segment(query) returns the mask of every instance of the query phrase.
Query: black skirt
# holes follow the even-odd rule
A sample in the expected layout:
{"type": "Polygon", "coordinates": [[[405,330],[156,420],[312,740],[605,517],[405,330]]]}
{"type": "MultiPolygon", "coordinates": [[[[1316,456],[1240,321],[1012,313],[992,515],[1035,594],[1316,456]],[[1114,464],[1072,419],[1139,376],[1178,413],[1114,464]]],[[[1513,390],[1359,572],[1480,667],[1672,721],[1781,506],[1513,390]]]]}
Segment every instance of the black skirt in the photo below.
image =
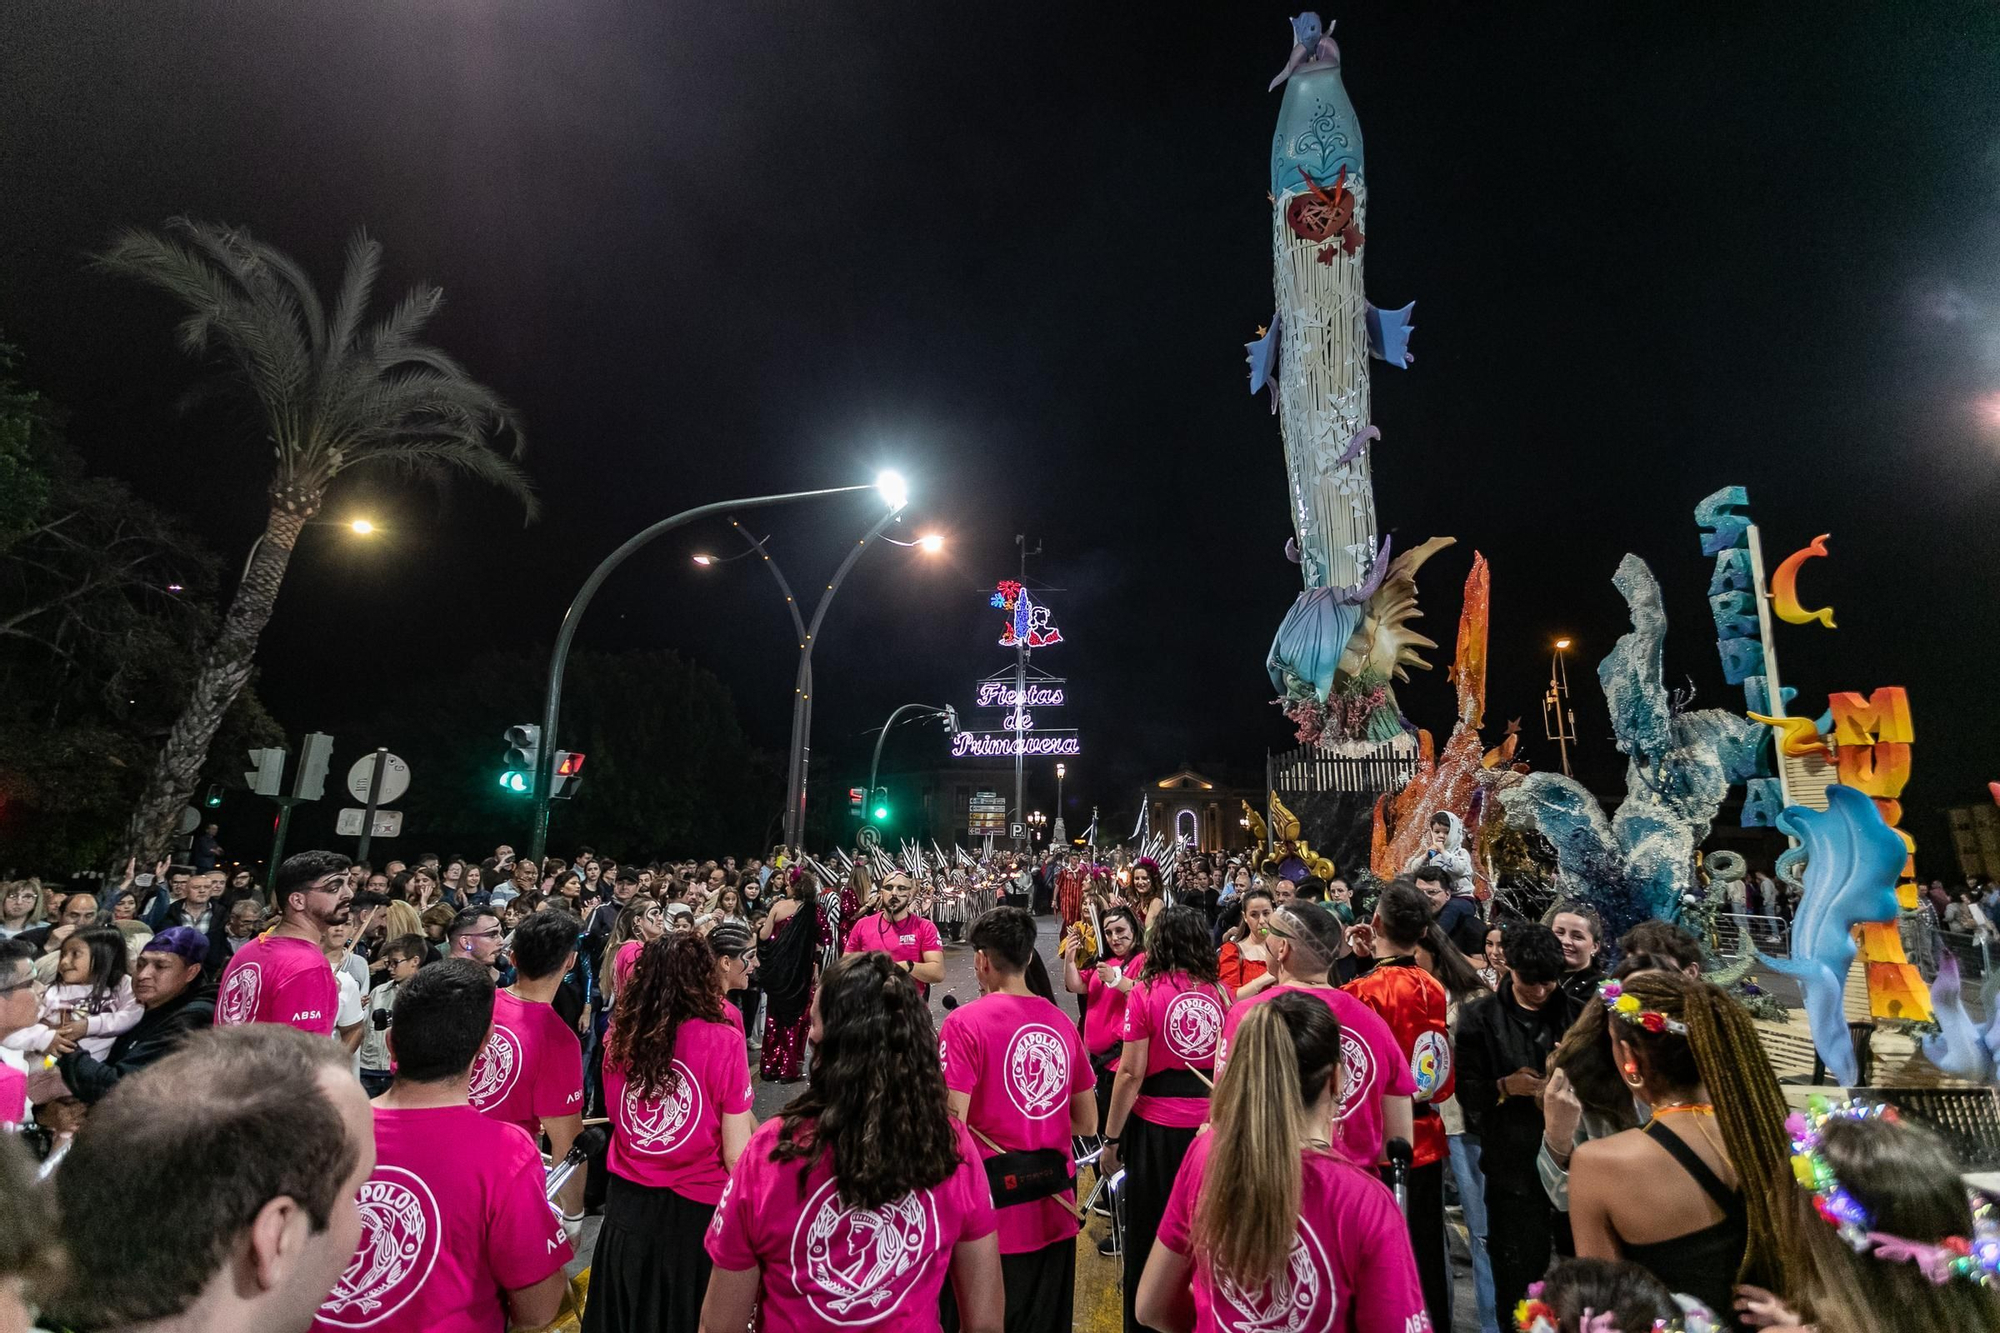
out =
{"type": "Polygon", "coordinates": [[[609,1172],[605,1210],[592,1255],[588,1292],[582,1319],[582,1333],[699,1333],[700,1313],[712,1267],[703,1242],[714,1215],[714,1205],[693,1201],[665,1187],[646,1187],[609,1172]]]}
{"type": "Polygon", "coordinates": [[[1121,1158],[1125,1171],[1122,1193],[1124,1212],[1123,1296],[1124,1326],[1128,1333],[1149,1327],[1138,1323],[1134,1310],[1137,1288],[1179,1170],[1199,1127],[1170,1127],[1156,1124],[1135,1113],[1129,1114],[1122,1133],[1121,1158]]]}

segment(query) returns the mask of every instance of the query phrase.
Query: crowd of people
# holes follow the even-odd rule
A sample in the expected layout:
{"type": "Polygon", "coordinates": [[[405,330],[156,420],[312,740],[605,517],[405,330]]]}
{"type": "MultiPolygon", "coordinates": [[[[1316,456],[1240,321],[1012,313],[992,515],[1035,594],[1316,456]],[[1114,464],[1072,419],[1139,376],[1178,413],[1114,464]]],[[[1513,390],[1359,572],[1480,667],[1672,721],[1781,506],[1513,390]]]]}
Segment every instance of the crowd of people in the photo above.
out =
{"type": "Polygon", "coordinates": [[[1401,877],[1357,885],[1186,853],[1170,873],[1147,858],[1003,860],[949,872],[861,863],[836,875],[782,847],[763,859],[624,865],[583,848],[571,861],[423,856],[377,868],[318,850],[290,857],[265,889],[217,867],[160,865],[102,895],[0,883],[0,1119],[19,1126],[0,1154],[0,1326],[76,1329],[468,1330],[545,1327],[577,1314],[588,1333],[887,1328],[1032,1333],[1072,1327],[1080,1232],[1117,1263],[1127,1330],[1442,1330],[1454,1327],[1453,1240],[1463,1235],[1478,1328],[1545,1333],[1812,1327],[1822,1332],[2000,1329],[2000,1234],[1935,1135],[1878,1108],[1829,1104],[1791,1115],[1743,1008],[1703,977],[1701,944],[1672,924],[1649,921],[1612,942],[1586,901],[1561,898],[1535,920],[1488,910],[1447,816],[1401,877]],[[978,997],[942,996],[947,935],[969,947],[978,997]],[[758,1122],[758,1083],[788,1086],[782,1110],[758,1122]],[[1036,911],[1057,917],[1053,966],[1036,911]]]}

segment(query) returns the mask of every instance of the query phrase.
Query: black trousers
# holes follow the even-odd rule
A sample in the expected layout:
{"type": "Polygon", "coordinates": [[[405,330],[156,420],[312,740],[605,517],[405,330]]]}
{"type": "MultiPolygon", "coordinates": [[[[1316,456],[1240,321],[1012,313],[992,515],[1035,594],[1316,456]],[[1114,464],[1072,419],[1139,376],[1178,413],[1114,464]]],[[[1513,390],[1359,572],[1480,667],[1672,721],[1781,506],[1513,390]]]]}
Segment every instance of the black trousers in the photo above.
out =
{"type": "Polygon", "coordinates": [[[1120,1147],[1125,1176],[1122,1188],[1124,1212],[1123,1292],[1122,1297],[1125,1333],[1151,1329],[1137,1321],[1135,1313],[1136,1291],[1182,1162],[1198,1132],[1198,1127],[1179,1128],[1156,1125],[1135,1113],[1127,1116],[1120,1147]]]}
{"type": "MultiPolygon", "coordinates": [[[[1072,1236],[1039,1250],[1001,1256],[1005,1302],[1005,1333],[1065,1333],[1073,1327],[1076,1241],[1072,1236]]],[[[942,1333],[959,1333],[961,1326],[953,1287],[948,1275],[940,1297],[940,1322],[942,1333]]]]}
{"type": "Polygon", "coordinates": [[[1527,1286],[1543,1278],[1551,1260],[1551,1225],[1554,1209],[1543,1190],[1495,1192],[1490,1175],[1486,1196],[1488,1230],[1487,1243],[1493,1274],[1496,1310],[1510,1312],[1525,1295],[1527,1286]]]}
{"type": "MultiPolygon", "coordinates": [[[[1427,1311],[1434,1329],[1447,1330],[1452,1327],[1451,1308],[1452,1284],[1446,1245],[1444,1184],[1449,1163],[1444,1159],[1424,1166],[1411,1168],[1407,1177],[1407,1223],[1427,1311]]],[[[1384,1183],[1393,1186],[1391,1173],[1385,1168],[1381,1173],[1384,1183]]]]}
{"type": "Polygon", "coordinates": [[[583,1333],[699,1333],[700,1312],[712,1267],[704,1242],[716,1206],[691,1200],[668,1188],[643,1186],[616,1175],[609,1175],[604,1215],[592,1255],[589,1290],[582,1319],[583,1333]]]}

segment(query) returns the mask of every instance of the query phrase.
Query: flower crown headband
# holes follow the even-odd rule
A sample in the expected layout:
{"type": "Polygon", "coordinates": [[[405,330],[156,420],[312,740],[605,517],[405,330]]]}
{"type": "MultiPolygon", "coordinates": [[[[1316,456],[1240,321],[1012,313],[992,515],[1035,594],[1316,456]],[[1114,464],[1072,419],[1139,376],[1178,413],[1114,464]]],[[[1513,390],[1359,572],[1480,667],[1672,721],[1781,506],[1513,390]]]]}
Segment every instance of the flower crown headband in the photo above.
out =
{"type": "MultiPolygon", "coordinates": [[[[1719,1333],[1719,1326],[1713,1313],[1698,1300],[1676,1294],[1675,1299],[1684,1312],[1681,1317],[1654,1320],[1647,1333],[1719,1333]]],[[[1541,1299],[1546,1284],[1537,1281],[1528,1288],[1528,1298],[1518,1304],[1515,1311],[1516,1326],[1520,1333],[1561,1333],[1560,1324],[1554,1309],[1541,1299]]],[[[1586,1306],[1577,1324],[1577,1333],[1622,1333],[1613,1322],[1613,1312],[1595,1312],[1586,1306]]]]}
{"type": "Polygon", "coordinates": [[[1599,985],[1598,992],[1608,1011],[1627,1023],[1653,1033],[1667,1032],[1683,1036],[1689,1033],[1685,1024],[1656,1011],[1643,1010],[1640,1001],[1634,996],[1625,994],[1621,982],[1608,978],[1599,985]]]}
{"type": "Polygon", "coordinates": [[[1934,1285],[1943,1285],[1958,1276],[1988,1287],[2000,1286],[2000,1226],[1995,1225],[1993,1204],[1974,1195],[1975,1237],[1950,1236],[1936,1242],[1915,1242],[1875,1230],[1866,1208],[1842,1185],[1823,1154],[1821,1130],[1828,1121],[1878,1119],[1897,1124],[1899,1117],[1894,1107],[1853,1102],[1838,1105],[1816,1096],[1805,1113],[1793,1113],[1786,1122],[1792,1141],[1792,1169],[1797,1182],[1811,1194],[1816,1211],[1855,1252],[1890,1262],[1912,1262],[1934,1285]]]}

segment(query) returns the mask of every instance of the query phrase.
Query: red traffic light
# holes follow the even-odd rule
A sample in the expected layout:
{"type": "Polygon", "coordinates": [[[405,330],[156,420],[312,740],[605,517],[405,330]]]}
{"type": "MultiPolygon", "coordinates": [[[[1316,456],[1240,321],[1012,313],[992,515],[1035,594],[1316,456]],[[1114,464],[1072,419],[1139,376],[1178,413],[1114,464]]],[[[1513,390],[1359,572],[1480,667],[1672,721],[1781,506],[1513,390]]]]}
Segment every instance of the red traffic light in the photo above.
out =
{"type": "Polygon", "coordinates": [[[572,777],[580,773],[586,758],[585,753],[575,752],[561,752],[556,770],[556,777],[572,777]]]}

